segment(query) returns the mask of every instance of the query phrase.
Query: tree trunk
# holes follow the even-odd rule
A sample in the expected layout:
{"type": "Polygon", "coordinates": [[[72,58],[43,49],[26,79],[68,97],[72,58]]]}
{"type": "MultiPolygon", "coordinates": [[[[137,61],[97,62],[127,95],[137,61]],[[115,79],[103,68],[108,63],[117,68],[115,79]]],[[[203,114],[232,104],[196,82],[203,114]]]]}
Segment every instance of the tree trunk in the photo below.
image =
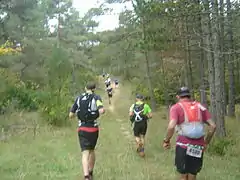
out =
{"type": "Polygon", "coordinates": [[[151,101],[151,105],[154,112],[156,109],[156,102],[154,97],[154,93],[151,80],[150,66],[149,59],[149,48],[148,43],[150,42],[147,42],[146,33],[145,20],[146,19],[142,18],[142,36],[144,44],[148,46],[146,47],[144,47],[145,64],[146,66],[146,74],[147,82],[149,90],[151,101]]]}
{"type": "Polygon", "coordinates": [[[210,97],[211,101],[210,102],[212,118],[215,122],[216,120],[216,109],[215,90],[215,83],[214,85],[215,79],[215,73],[214,62],[212,54],[211,37],[211,28],[210,19],[209,6],[209,2],[208,0],[204,0],[204,9],[202,21],[203,29],[203,33],[205,37],[205,39],[204,37],[205,43],[206,51],[205,51],[208,63],[208,73],[209,79],[210,97]]]}
{"type": "Polygon", "coordinates": [[[163,57],[162,54],[162,50],[160,56],[161,71],[161,77],[164,89],[165,104],[168,109],[169,104],[170,106],[169,102],[169,98],[168,93],[167,89],[168,91],[167,85],[165,72],[164,68],[165,70],[163,57]]]}
{"type": "Polygon", "coordinates": [[[218,1],[216,0],[212,0],[212,6],[213,10],[212,17],[212,29],[213,27],[212,34],[212,40],[214,56],[215,79],[215,84],[216,104],[216,122],[217,126],[216,135],[220,137],[222,137],[226,136],[225,127],[225,121],[223,103],[224,103],[223,90],[223,82],[222,84],[223,73],[220,51],[219,35],[220,33],[219,26],[218,5],[218,1]]]}
{"type": "Polygon", "coordinates": [[[227,0],[227,23],[228,21],[227,30],[227,37],[228,43],[227,41],[228,49],[227,47],[228,55],[228,67],[229,81],[229,85],[228,106],[228,116],[233,117],[235,116],[235,91],[234,74],[234,54],[233,40],[232,23],[231,3],[231,1],[229,0],[227,0]]]}
{"type": "Polygon", "coordinates": [[[188,18],[186,17],[184,20],[184,27],[183,29],[184,33],[186,36],[183,42],[184,42],[185,50],[185,56],[184,61],[185,67],[184,71],[185,77],[185,86],[186,86],[192,90],[193,90],[192,87],[192,77],[191,60],[191,53],[189,47],[190,45],[189,40],[187,36],[189,32],[187,23],[188,22],[188,18]]]}
{"type": "MultiPolygon", "coordinates": [[[[191,53],[190,46],[190,42],[188,37],[185,38],[187,38],[186,41],[186,46],[187,56],[188,72],[188,77],[189,77],[188,79],[189,83],[188,81],[188,86],[191,90],[191,95],[193,99],[194,97],[193,81],[192,68],[192,64],[191,53]]],[[[187,23],[188,21],[188,19],[186,19],[186,34],[189,34],[189,28],[187,23]]]]}
{"type": "MultiPolygon", "coordinates": [[[[235,80],[236,84],[236,90],[239,89],[240,89],[240,59],[238,54],[236,53],[235,52],[235,57],[237,65],[236,63],[236,72],[235,76],[236,82],[235,80]]],[[[239,90],[235,92],[235,96],[237,94],[238,96],[240,92],[239,91],[239,90]]]]}
{"type": "MultiPolygon", "coordinates": [[[[206,95],[205,78],[205,67],[204,52],[202,48],[200,48],[200,52],[199,65],[200,71],[199,69],[200,77],[200,102],[207,107],[207,99],[206,95]]],[[[203,37],[202,22],[202,18],[200,12],[199,13],[199,14],[197,18],[197,23],[198,21],[197,25],[199,29],[200,39],[200,46],[203,47],[204,45],[203,37]]],[[[196,4],[199,5],[200,5],[200,0],[197,0],[196,4]]]]}
{"type": "MultiPolygon", "coordinates": [[[[224,115],[228,114],[227,113],[227,100],[225,84],[225,57],[223,53],[220,54],[221,66],[222,70],[220,71],[224,72],[222,74],[222,79],[221,77],[223,90],[222,93],[223,98],[224,96],[223,101],[223,105],[222,103],[224,115]]],[[[224,1],[222,0],[220,0],[220,16],[219,20],[220,32],[219,40],[220,44],[220,51],[223,52],[224,52],[225,48],[224,47],[224,1]]]]}
{"type": "Polygon", "coordinates": [[[58,12],[59,10],[58,14],[58,18],[56,19],[58,19],[57,32],[57,48],[61,47],[60,46],[60,17],[61,19],[60,12],[60,4],[58,3],[57,7],[58,5],[58,12]]]}

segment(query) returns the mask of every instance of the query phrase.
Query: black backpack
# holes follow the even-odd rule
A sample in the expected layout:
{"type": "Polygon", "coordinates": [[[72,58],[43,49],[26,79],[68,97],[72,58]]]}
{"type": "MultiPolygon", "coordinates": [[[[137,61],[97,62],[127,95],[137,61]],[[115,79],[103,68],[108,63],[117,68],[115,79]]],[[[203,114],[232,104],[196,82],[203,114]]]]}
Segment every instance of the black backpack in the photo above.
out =
{"type": "Polygon", "coordinates": [[[77,103],[78,107],[77,111],[77,115],[78,119],[84,122],[90,121],[94,121],[95,120],[99,117],[99,113],[96,102],[95,95],[96,94],[89,94],[85,93],[78,98],[77,103]]]}
{"type": "Polygon", "coordinates": [[[139,122],[147,119],[146,115],[143,114],[144,110],[144,105],[146,104],[142,103],[144,104],[134,104],[133,111],[134,115],[132,116],[130,120],[131,120],[132,124],[134,122],[139,122]]]}

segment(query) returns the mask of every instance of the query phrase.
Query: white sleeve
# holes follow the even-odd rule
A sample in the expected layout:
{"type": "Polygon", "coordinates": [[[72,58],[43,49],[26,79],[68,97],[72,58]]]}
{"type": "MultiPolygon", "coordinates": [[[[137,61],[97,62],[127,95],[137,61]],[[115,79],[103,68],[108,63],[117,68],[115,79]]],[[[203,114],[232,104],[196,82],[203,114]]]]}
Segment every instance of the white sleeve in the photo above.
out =
{"type": "Polygon", "coordinates": [[[202,105],[199,103],[199,105],[198,105],[201,110],[204,111],[207,109],[202,105]]]}

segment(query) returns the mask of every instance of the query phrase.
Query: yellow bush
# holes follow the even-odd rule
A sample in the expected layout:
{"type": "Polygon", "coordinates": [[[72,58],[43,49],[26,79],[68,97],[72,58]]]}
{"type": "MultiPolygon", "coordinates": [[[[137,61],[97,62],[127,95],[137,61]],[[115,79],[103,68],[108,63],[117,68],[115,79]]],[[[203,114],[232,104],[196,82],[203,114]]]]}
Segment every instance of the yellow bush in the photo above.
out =
{"type": "Polygon", "coordinates": [[[0,47],[0,56],[3,55],[16,54],[22,51],[21,47],[18,47],[14,49],[15,48],[11,48],[13,47],[13,43],[9,41],[7,41],[2,45],[0,47]]]}

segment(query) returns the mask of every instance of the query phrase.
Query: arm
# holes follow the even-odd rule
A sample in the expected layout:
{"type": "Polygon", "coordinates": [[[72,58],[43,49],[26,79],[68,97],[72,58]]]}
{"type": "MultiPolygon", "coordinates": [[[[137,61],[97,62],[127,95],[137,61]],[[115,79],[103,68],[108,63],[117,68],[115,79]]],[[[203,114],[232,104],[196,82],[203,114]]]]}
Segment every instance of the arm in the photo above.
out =
{"type": "Polygon", "coordinates": [[[71,112],[69,112],[69,118],[72,119],[75,115],[75,113],[71,112]]]}
{"type": "Polygon", "coordinates": [[[75,113],[78,107],[77,103],[78,99],[77,97],[69,113],[69,118],[72,119],[75,115],[75,113]]]}
{"type": "Polygon", "coordinates": [[[146,116],[147,114],[148,119],[151,119],[152,117],[152,111],[149,105],[147,104],[145,104],[145,107],[147,112],[146,116]]]}
{"type": "Polygon", "coordinates": [[[177,121],[175,120],[170,120],[169,125],[168,123],[167,133],[164,139],[164,141],[169,142],[170,142],[171,139],[174,134],[175,128],[177,124],[177,121]]]}
{"type": "Polygon", "coordinates": [[[132,104],[129,110],[129,115],[130,117],[134,115],[133,110],[134,105],[132,104]]]}
{"type": "Polygon", "coordinates": [[[103,106],[102,100],[98,95],[96,102],[98,109],[98,110],[100,114],[104,114],[105,112],[105,110],[103,106]]]}
{"type": "Polygon", "coordinates": [[[177,124],[178,120],[178,115],[176,110],[176,106],[173,106],[170,110],[170,120],[168,124],[167,131],[166,135],[163,141],[163,147],[165,148],[169,148],[170,146],[170,141],[172,137],[174,134],[175,128],[177,124]]]}
{"type": "Polygon", "coordinates": [[[211,119],[211,115],[209,111],[205,108],[206,109],[201,109],[202,111],[202,116],[204,123],[208,125],[208,129],[207,134],[205,138],[205,146],[207,146],[210,142],[214,134],[216,129],[216,125],[214,121],[211,119]]]}
{"type": "Polygon", "coordinates": [[[216,130],[216,126],[215,122],[211,119],[210,119],[206,121],[206,125],[207,124],[209,128],[208,129],[207,136],[206,134],[205,141],[206,145],[208,145],[210,142],[216,130]]]}

